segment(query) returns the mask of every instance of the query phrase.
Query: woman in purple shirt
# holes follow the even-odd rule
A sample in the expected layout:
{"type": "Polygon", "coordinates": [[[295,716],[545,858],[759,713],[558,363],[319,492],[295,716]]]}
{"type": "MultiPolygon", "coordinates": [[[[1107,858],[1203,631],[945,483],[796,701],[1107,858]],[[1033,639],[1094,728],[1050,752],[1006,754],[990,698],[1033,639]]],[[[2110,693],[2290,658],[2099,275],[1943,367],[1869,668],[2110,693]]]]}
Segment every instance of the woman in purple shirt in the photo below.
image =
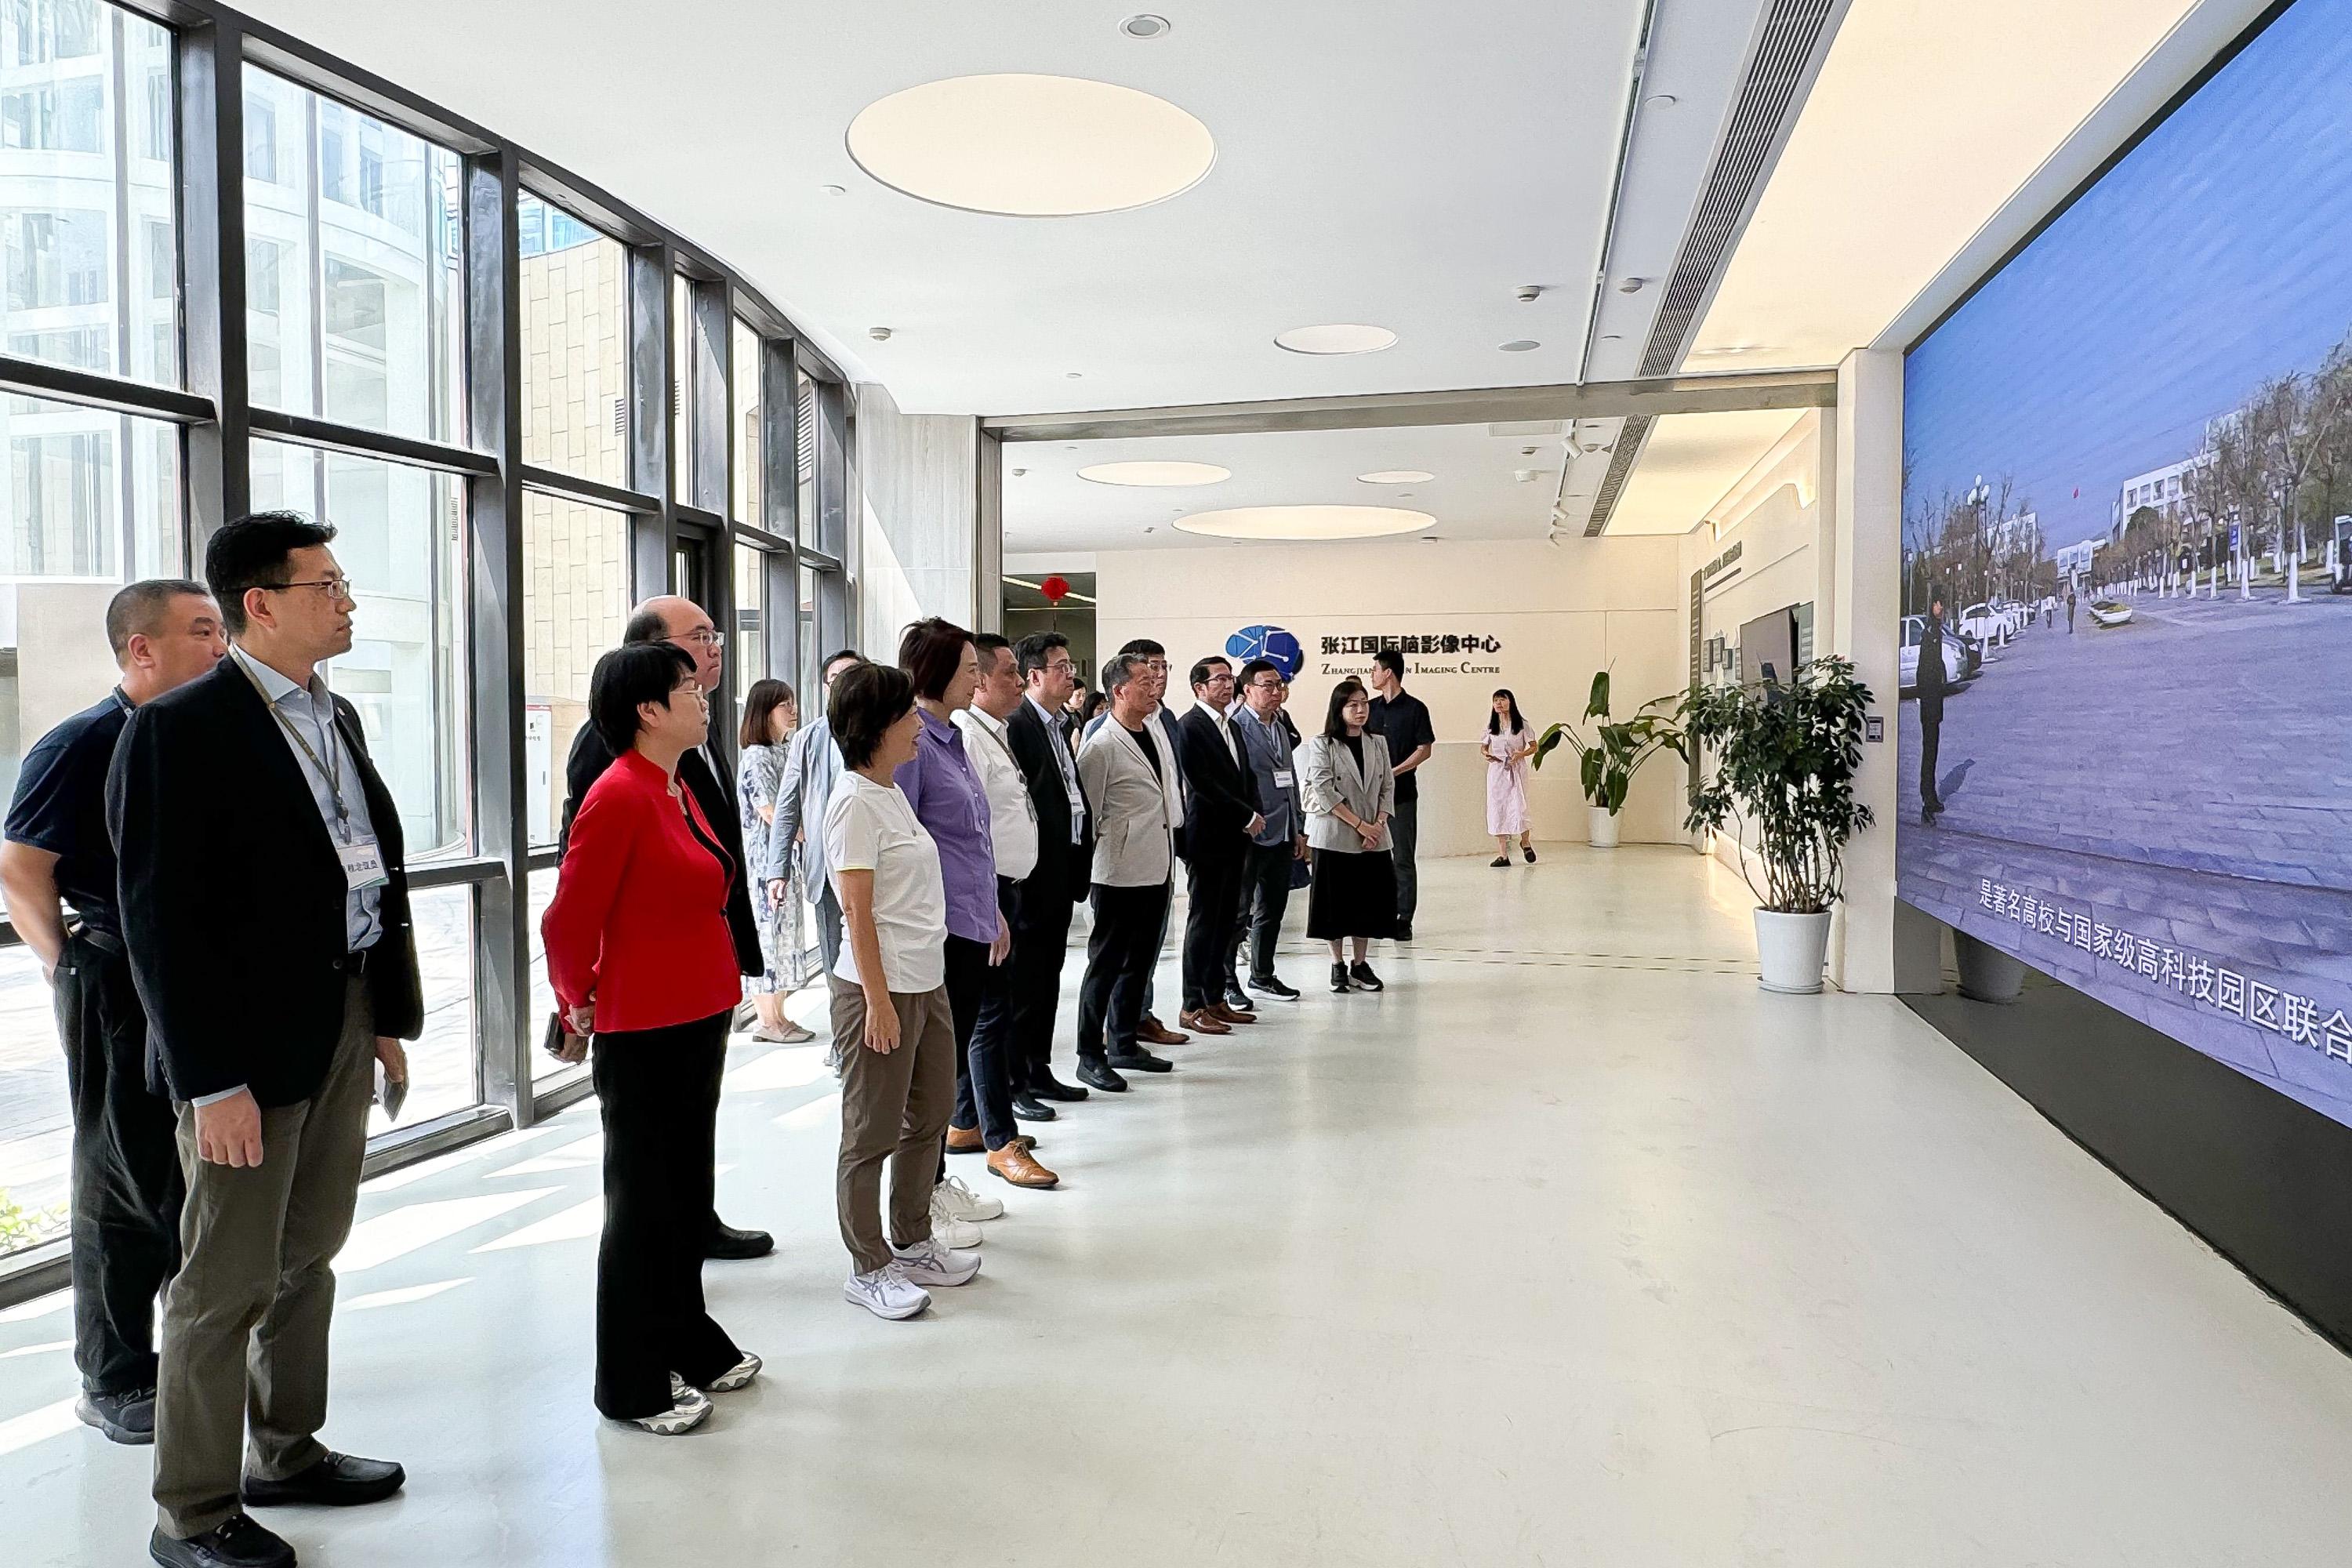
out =
{"type": "MultiPolygon", "coordinates": [[[[898,768],[894,780],[937,845],[946,899],[945,982],[952,1021],[961,1100],[1001,1087],[972,1079],[969,1049],[990,966],[1004,961],[1011,935],[1000,910],[988,798],[951,714],[970,705],[980,679],[978,657],[970,633],[937,616],[908,626],[899,645],[898,664],[913,681],[921,724],[915,760],[898,768]]],[[[970,1224],[1002,1215],[1002,1202],[971,1194],[960,1179],[947,1176],[943,1160],[940,1183],[933,1203],[935,1226],[943,1226],[948,1247],[976,1245],[977,1233],[970,1224]]]]}

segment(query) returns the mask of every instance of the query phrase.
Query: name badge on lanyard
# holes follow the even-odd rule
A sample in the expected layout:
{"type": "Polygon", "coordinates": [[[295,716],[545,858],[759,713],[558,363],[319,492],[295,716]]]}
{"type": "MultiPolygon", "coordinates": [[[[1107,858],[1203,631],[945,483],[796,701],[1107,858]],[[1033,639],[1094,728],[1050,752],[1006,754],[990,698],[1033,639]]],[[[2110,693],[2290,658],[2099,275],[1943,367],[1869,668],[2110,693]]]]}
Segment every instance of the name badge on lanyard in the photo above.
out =
{"type": "Polygon", "coordinates": [[[1275,770],[1272,779],[1277,787],[1287,789],[1292,785],[1294,775],[1290,770],[1275,770]]]}
{"type": "Polygon", "coordinates": [[[389,879],[379,843],[373,837],[352,843],[337,844],[337,853],[347,876],[347,889],[352,892],[385,886],[389,879]]]}

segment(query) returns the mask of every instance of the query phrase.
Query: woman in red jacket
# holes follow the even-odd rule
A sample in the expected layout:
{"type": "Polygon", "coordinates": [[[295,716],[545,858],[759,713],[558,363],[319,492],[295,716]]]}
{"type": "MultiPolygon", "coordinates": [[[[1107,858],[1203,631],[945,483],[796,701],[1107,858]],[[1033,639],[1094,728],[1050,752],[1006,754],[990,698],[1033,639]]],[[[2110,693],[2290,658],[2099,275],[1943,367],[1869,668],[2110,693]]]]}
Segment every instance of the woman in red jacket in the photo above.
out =
{"type": "Polygon", "coordinates": [[[690,1431],[711,1413],[706,1391],[730,1392],[751,1383],[762,1363],[739,1349],[704,1310],[699,1217],[711,1210],[716,1118],[729,1026],[741,989],[726,910],[733,878],[741,874],[676,775],[679,757],[705,741],[709,714],[689,655],[667,643],[630,645],[604,655],[591,678],[591,721],[617,759],[582,800],[542,929],[550,976],[576,1059],[593,1035],[593,1083],[603,1109],[605,1217],[598,1260],[596,1405],[604,1415],[666,1436],[690,1431]]]}

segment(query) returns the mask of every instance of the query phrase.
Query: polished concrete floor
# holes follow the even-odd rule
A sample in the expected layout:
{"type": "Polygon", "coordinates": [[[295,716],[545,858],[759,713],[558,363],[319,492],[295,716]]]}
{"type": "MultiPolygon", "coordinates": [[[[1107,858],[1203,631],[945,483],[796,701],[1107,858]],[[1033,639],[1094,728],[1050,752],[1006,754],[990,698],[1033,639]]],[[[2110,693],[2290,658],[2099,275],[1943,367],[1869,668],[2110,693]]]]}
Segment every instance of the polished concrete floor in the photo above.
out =
{"type": "MultiPolygon", "coordinates": [[[[835,1110],[814,1049],[739,1052],[722,1130],[723,1212],[779,1233],[775,1258],[708,1270],[716,1311],[770,1371],[690,1438],[660,1441],[600,1424],[587,1401],[596,1172],[588,1111],[371,1185],[343,1272],[332,1443],[408,1462],[406,1495],[355,1514],[276,1513],[309,1563],[341,1565],[898,1563],[1754,1565],[1758,1568],[2343,1563],[2352,1534],[2352,1364],[1891,1000],[1766,996],[1752,984],[1746,891],[1710,862],[1675,850],[1559,847],[1532,870],[1458,859],[1426,867],[1419,946],[1377,955],[1388,993],[1330,997],[1302,943],[1285,966],[1308,994],[1247,1034],[1181,1048],[1179,1071],[1041,1130],[1064,1191],[1008,1194],[979,1279],[917,1322],[887,1325],[845,1305],[829,1195],[835,1110]]],[[[0,1526],[11,1568],[140,1561],[148,1461],[70,1424],[67,1312],[56,1298],[0,1314],[0,1526]]]]}

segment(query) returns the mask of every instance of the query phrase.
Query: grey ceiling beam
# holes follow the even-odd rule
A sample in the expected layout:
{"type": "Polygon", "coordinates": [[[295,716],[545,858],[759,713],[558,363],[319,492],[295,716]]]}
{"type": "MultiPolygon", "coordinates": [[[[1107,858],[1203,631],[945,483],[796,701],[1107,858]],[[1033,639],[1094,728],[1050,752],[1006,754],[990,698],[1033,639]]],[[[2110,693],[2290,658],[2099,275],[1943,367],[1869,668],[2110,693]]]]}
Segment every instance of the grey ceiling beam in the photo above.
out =
{"type": "Polygon", "coordinates": [[[1409,427],[1530,421],[1821,408],[1835,405],[1836,374],[1825,369],[1666,376],[1614,382],[1286,399],[1060,414],[983,417],[982,427],[1008,442],[1065,441],[1277,432],[1409,427]]]}

